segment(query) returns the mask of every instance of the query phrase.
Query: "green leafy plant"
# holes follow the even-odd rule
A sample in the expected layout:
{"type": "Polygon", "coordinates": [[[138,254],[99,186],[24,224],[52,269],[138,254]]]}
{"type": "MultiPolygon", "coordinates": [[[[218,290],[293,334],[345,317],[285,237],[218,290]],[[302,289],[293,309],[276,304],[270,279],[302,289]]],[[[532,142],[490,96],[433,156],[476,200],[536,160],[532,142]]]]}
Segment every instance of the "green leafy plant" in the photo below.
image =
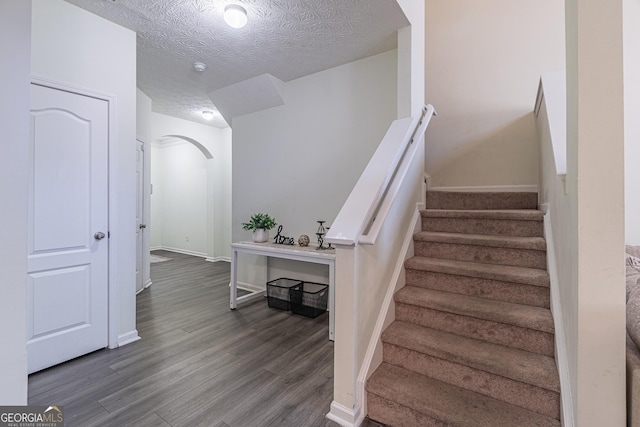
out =
{"type": "Polygon", "coordinates": [[[274,218],[267,214],[262,213],[258,213],[252,215],[249,221],[250,222],[242,223],[242,229],[251,231],[258,229],[262,229],[269,230],[275,227],[277,224],[274,218]]]}

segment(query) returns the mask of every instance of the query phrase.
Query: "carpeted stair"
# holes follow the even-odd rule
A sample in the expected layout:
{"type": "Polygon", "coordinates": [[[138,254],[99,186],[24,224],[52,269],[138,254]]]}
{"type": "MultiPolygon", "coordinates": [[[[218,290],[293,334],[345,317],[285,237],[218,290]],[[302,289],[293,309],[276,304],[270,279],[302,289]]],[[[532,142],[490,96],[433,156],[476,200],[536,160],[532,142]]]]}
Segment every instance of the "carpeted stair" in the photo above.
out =
{"type": "Polygon", "coordinates": [[[405,262],[406,285],[395,294],[395,320],[383,333],[383,362],[368,380],[366,387],[369,418],[390,426],[560,426],[560,386],[554,355],[554,327],[549,305],[549,277],[546,271],[546,246],[543,236],[543,214],[537,210],[537,193],[484,193],[428,192],[427,209],[422,212],[422,231],[414,236],[414,256],[405,262]]]}

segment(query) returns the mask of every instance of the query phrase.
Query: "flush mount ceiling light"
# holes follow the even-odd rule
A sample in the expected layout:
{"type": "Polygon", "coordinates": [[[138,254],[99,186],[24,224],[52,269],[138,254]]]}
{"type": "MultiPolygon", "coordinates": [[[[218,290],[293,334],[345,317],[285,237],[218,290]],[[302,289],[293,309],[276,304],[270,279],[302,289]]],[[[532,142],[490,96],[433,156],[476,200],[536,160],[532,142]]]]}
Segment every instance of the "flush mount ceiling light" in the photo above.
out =
{"type": "Polygon", "coordinates": [[[201,62],[194,62],[193,65],[194,69],[199,72],[204,72],[205,68],[206,70],[207,65],[201,62]]]}
{"type": "Polygon", "coordinates": [[[224,19],[226,23],[230,26],[234,28],[241,28],[246,25],[248,20],[247,15],[246,9],[240,5],[234,4],[230,4],[225,7],[224,14],[224,19]]]}
{"type": "Polygon", "coordinates": [[[213,111],[205,110],[206,111],[202,111],[202,117],[206,120],[211,120],[213,119],[215,114],[214,113],[213,111]]]}

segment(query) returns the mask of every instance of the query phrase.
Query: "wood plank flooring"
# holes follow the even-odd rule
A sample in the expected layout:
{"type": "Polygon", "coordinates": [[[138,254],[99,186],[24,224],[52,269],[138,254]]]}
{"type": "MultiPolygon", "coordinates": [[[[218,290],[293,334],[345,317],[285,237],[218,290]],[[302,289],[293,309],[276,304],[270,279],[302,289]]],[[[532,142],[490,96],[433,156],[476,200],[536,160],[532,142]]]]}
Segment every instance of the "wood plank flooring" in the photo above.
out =
{"type": "Polygon", "coordinates": [[[333,392],[333,343],[328,340],[328,313],[311,319],[268,308],[265,300],[259,300],[242,306],[234,311],[229,310],[229,263],[209,263],[200,258],[164,251],[153,252],[173,260],[152,264],[151,271],[153,285],[137,296],[137,327],[141,340],[114,350],[104,349],[29,376],[29,405],[64,405],[66,426],[207,426],[230,427],[273,426],[337,426],[323,417],[329,410],[333,392]]]}

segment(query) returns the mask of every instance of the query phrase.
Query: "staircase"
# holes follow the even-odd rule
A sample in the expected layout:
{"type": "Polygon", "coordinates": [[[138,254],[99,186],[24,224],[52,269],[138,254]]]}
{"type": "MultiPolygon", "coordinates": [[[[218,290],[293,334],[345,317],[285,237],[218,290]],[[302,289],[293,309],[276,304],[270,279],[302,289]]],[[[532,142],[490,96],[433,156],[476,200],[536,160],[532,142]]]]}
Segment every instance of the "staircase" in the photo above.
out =
{"type": "Polygon", "coordinates": [[[391,426],[560,426],[560,386],[554,355],[554,328],[550,309],[549,277],[546,271],[546,246],[543,237],[543,214],[537,210],[537,193],[476,193],[428,192],[426,210],[422,211],[422,231],[414,236],[414,257],[405,261],[406,286],[395,294],[396,319],[383,333],[383,362],[368,380],[366,387],[369,418],[391,426]]]}

